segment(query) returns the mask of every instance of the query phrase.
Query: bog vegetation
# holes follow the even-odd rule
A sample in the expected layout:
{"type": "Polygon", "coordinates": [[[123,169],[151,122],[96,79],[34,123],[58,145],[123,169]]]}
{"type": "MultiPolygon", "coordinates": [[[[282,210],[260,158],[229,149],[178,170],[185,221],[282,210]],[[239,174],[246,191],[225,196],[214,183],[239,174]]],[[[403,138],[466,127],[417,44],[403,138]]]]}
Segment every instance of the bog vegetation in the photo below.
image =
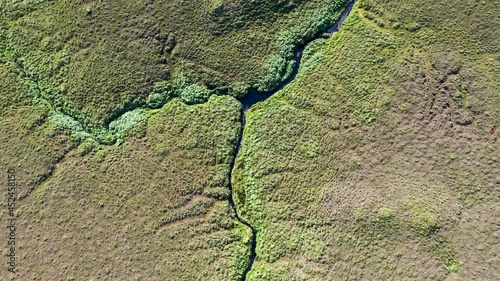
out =
{"type": "Polygon", "coordinates": [[[159,107],[171,95],[179,96],[189,104],[205,102],[214,93],[239,97],[250,89],[271,90],[288,75],[293,63],[293,51],[300,42],[310,38],[336,20],[344,0],[316,0],[304,2],[288,1],[212,1],[202,0],[192,1],[174,0],[150,1],[60,1],[3,1],[0,28],[2,58],[20,73],[25,83],[32,83],[32,94],[45,100],[54,109],[81,123],[81,127],[103,142],[111,142],[106,130],[108,125],[124,113],[138,107],[154,106],[159,107]],[[159,87],[169,87],[177,87],[175,93],[158,94],[159,87]]]}
{"type": "Polygon", "coordinates": [[[392,280],[499,279],[498,236],[495,218],[500,212],[498,197],[500,165],[496,151],[500,151],[497,130],[500,120],[498,27],[497,9],[492,2],[446,1],[390,1],[364,0],[358,2],[340,31],[330,41],[318,41],[306,49],[301,69],[295,80],[278,94],[248,110],[242,148],[237,160],[233,179],[236,199],[241,214],[257,228],[257,258],[247,280],[392,280]]]}
{"type": "MultiPolygon", "coordinates": [[[[25,265],[19,272],[19,279],[190,280],[240,280],[249,262],[251,231],[237,221],[228,200],[230,165],[236,151],[241,123],[239,98],[253,88],[263,92],[274,88],[292,72],[294,49],[335,21],[346,1],[334,0],[289,1],[197,0],[130,1],[0,0],[0,164],[3,170],[16,168],[19,179],[19,263],[25,265]]],[[[500,180],[498,128],[500,121],[498,8],[493,1],[359,0],[340,32],[330,40],[318,39],[306,48],[297,78],[274,96],[248,110],[243,141],[232,178],[238,213],[257,229],[257,257],[246,280],[391,280],[500,279],[497,219],[500,215],[498,196],[500,180]]],[[[5,201],[0,201],[0,218],[5,217],[5,201]]]]}

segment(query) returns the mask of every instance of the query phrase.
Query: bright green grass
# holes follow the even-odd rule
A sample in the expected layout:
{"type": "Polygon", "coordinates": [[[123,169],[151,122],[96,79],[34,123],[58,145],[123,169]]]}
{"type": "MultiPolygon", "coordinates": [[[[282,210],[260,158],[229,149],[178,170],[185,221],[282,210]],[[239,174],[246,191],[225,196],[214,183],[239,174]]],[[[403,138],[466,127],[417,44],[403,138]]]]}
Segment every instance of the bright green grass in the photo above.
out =
{"type": "Polygon", "coordinates": [[[257,258],[249,280],[387,280],[394,279],[439,280],[456,273],[464,280],[474,277],[488,279],[498,275],[495,250],[498,240],[491,226],[498,211],[497,184],[498,159],[494,152],[500,149],[495,131],[499,123],[498,66],[498,44],[490,21],[497,21],[493,2],[470,3],[466,1],[426,2],[425,1],[359,1],[341,30],[327,42],[319,42],[308,51],[296,80],[275,96],[248,111],[243,143],[234,174],[235,199],[241,212],[258,230],[257,258]]]}

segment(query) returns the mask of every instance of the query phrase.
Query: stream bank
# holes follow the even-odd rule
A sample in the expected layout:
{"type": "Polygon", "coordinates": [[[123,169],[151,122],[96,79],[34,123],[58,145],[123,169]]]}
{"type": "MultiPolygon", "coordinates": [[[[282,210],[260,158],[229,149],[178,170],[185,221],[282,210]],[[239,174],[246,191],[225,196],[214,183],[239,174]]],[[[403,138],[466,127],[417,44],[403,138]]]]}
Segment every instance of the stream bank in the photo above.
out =
{"type": "Polygon", "coordinates": [[[327,39],[331,38],[335,32],[339,31],[342,25],[354,6],[356,0],[350,0],[346,5],[339,19],[325,31],[321,31],[315,36],[301,45],[296,47],[295,53],[294,55],[295,61],[292,73],[272,91],[266,92],[259,92],[255,90],[250,90],[247,95],[240,99],[242,106],[240,121],[241,125],[236,149],[230,164],[229,181],[230,195],[228,200],[235,214],[237,221],[251,229],[252,235],[252,239],[250,249],[251,250],[248,265],[243,274],[241,279],[242,281],[246,280],[248,274],[251,270],[256,257],[257,235],[257,230],[246,220],[239,215],[237,206],[234,201],[233,186],[232,177],[236,159],[241,148],[246,121],[246,112],[255,104],[266,100],[281,90],[293,81],[296,77],[299,71],[304,50],[307,46],[309,44],[315,40],[322,38],[325,39],[324,33],[328,34],[327,39]]]}

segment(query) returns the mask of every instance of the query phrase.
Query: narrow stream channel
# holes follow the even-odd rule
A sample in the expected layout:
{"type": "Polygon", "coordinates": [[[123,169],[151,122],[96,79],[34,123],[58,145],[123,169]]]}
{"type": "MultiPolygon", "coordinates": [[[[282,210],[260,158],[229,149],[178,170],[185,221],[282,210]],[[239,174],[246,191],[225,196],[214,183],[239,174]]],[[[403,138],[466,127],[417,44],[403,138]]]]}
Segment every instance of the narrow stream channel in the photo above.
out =
{"type": "Polygon", "coordinates": [[[325,38],[324,33],[328,34],[327,38],[331,38],[335,32],[339,31],[339,30],[355,4],[356,0],[350,0],[347,4],[344,11],[338,21],[326,30],[319,33],[314,37],[298,47],[295,52],[295,62],[293,70],[290,76],[286,79],[277,87],[271,91],[267,92],[259,92],[255,90],[250,90],[248,94],[242,99],[240,101],[242,104],[242,109],[240,121],[241,123],[237,147],[230,164],[229,183],[230,193],[229,202],[233,210],[238,221],[244,225],[250,228],[252,232],[251,251],[248,265],[243,274],[241,280],[245,281],[250,270],[251,270],[256,257],[257,233],[256,229],[247,221],[239,215],[234,199],[232,177],[236,159],[241,148],[246,121],[246,112],[256,103],[264,101],[282,89],[294,80],[299,71],[303,53],[306,46],[313,41],[320,38],[325,38]]]}

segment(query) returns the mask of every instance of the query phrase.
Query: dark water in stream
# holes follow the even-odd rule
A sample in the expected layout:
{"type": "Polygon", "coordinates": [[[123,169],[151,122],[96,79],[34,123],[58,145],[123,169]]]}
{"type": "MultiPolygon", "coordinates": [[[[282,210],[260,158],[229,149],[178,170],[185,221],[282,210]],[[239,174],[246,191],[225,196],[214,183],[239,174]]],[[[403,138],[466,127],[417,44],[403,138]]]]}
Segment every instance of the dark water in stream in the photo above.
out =
{"type": "Polygon", "coordinates": [[[332,37],[335,32],[339,31],[339,30],[355,4],[356,0],[351,0],[347,5],[339,20],[325,31],[322,31],[314,37],[303,44],[297,47],[295,53],[295,62],[293,70],[290,76],[282,82],[276,88],[271,91],[267,92],[259,92],[255,90],[250,90],[248,94],[244,98],[240,100],[243,106],[243,111],[245,112],[253,105],[257,103],[265,100],[277,92],[281,90],[291,82],[294,80],[299,71],[303,52],[306,46],[313,41],[320,38],[327,39],[332,37]],[[324,36],[325,33],[328,34],[328,38],[324,36]]]}
{"type": "Polygon", "coordinates": [[[282,89],[294,80],[299,71],[303,53],[306,46],[313,41],[320,38],[331,38],[335,32],[339,30],[355,4],[356,0],[351,0],[347,5],[339,20],[325,31],[321,32],[316,36],[296,48],[295,55],[295,62],[293,70],[290,76],[286,79],[277,87],[271,91],[267,92],[259,92],[255,90],[250,90],[248,94],[240,100],[242,104],[241,120],[240,118],[241,125],[237,148],[230,164],[230,173],[229,177],[230,181],[230,193],[229,202],[236,215],[237,220],[241,223],[250,228],[252,232],[251,251],[249,259],[249,263],[241,279],[242,280],[246,280],[247,275],[252,267],[256,257],[257,233],[256,229],[248,222],[239,215],[233,197],[232,175],[236,158],[240,150],[246,121],[245,115],[248,109],[256,103],[264,101],[282,89]],[[327,33],[328,37],[323,36],[327,33]]]}

